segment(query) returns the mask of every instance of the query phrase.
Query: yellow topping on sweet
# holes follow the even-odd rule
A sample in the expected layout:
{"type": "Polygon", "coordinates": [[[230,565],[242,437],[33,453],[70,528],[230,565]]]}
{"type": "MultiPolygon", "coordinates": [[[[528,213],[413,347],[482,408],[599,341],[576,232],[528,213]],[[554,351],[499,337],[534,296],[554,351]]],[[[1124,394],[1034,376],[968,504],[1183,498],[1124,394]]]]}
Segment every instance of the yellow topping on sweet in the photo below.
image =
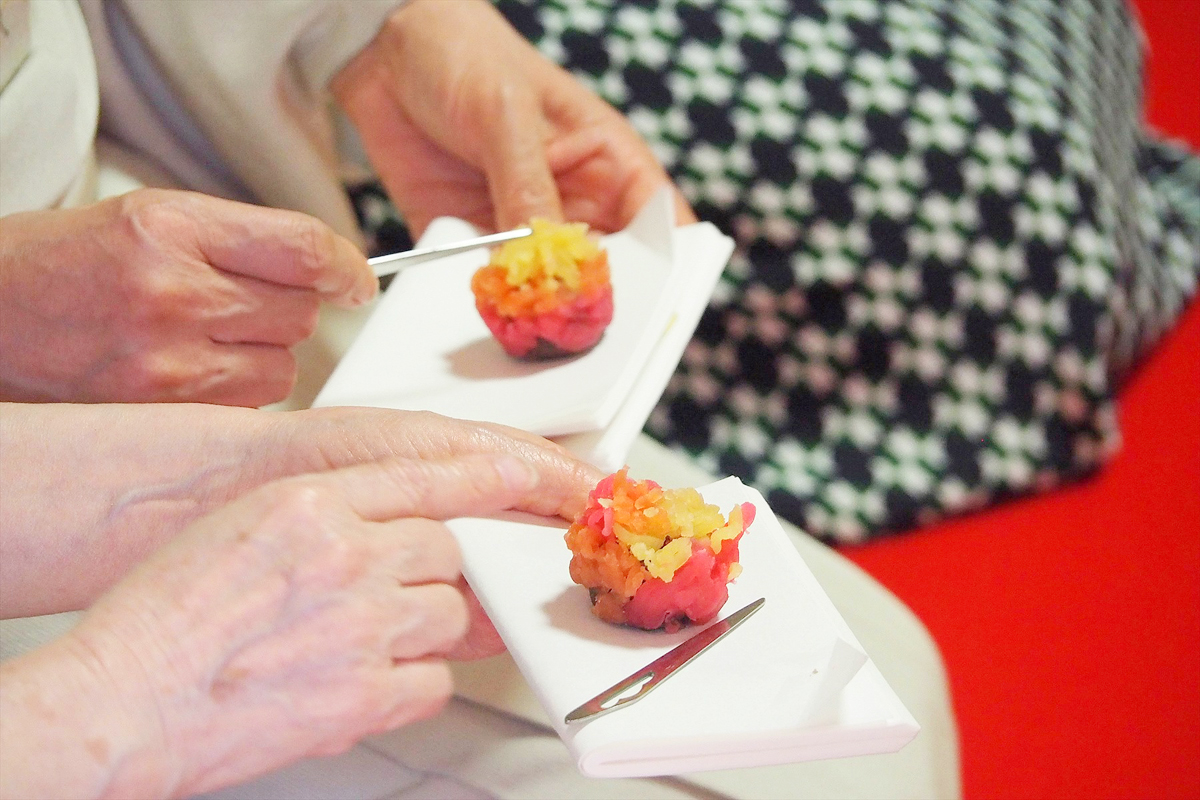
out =
{"type": "Polygon", "coordinates": [[[535,217],[531,222],[532,235],[507,242],[500,247],[490,261],[492,265],[504,267],[507,285],[515,287],[534,281],[545,284],[551,291],[559,281],[572,291],[578,290],[582,283],[580,264],[595,258],[600,248],[587,234],[588,226],[583,223],[557,223],[535,217]]]}
{"type": "Polygon", "coordinates": [[[735,539],[744,526],[741,506],[734,506],[727,519],[716,505],[705,502],[699,492],[693,488],[666,490],[650,482],[629,480],[626,470],[621,470],[614,479],[612,499],[597,498],[598,505],[613,511],[613,535],[644,567],[651,576],[670,582],[676,570],[686,562],[691,554],[693,541],[709,544],[715,554],[720,552],[723,542],[735,539]]]}
{"type": "Polygon", "coordinates": [[[656,549],[639,543],[631,548],[631,553],[642,562],[651,576],[668,582],[673,578],[674,574],[688,559],[691,555],[692,549],[692,540],[687,538],[677,538],[671,540],[660,548],[656,549]]]}
{"type": "Polygon", "coordinates": [[[635,548],[639,547],[654,550],[661,546],[663,541],[662,537],[644,534],[635,533],[619,524],[614,524],[614,534],[618,540],[636,554],[635,548]]]}
{"type": "Polygon", "coordinates": [[[735,539],[742,531],[743,527],[742,509],[740,505],[735,505],[729,514],[728,523],[713,531],[709,538],[712,549],[715,554],[719,554],[724,541],[735,539]]]}

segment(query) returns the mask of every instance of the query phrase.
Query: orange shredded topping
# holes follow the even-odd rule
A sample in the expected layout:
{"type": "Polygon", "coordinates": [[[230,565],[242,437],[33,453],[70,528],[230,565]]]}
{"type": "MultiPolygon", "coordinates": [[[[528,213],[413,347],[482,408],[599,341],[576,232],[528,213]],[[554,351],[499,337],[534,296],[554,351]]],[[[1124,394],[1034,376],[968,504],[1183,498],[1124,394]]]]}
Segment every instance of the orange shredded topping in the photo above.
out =
{"type": "Polygon", "coordinates": [[[472,279],[472,289],[477,298],[486,298],[503,317],[531,316],[551,311],[579,296],[596,293],[611,283],[606,252],[588,235],[588,226],[583,223],[557,223],[535,218],[529,225],[534,230],[530,236],[507,242],[495,251],[489,263],[476,272],[472,279]]]}
{"type": "Polygon", "coordinates": [[[734,539],[744,530],[742,506],[734,506],[727,519],[717,506],[705,502],[697,490],[690,488],[665,490],[653,481],[631,480],[625,467],[600,483],[593,492],[588,507],[568,530],[565,539],[573,554],[569,572],[574,581],[590,588],[603,588],[629,599],[644,581],[652,577],[670,583],[676,571],[690,558],[693,543],[707,544],[714,553],[720,553],[723,542],[734,539]]]}

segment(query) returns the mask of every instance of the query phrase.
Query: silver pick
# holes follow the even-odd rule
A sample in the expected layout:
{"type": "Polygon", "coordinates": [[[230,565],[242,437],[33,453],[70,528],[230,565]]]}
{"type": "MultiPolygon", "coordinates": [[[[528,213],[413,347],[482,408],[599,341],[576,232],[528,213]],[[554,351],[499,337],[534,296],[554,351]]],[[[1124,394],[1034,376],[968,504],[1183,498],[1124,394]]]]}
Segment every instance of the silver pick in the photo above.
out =
{"type": "Polygon", "coordinates": [[[531,235],[533,229],[526,227],[445,244],[409,250],[370,258],[368,262],[377,277],[383,277],[398,271],[402,268],[460,252],[531,235]]]}
{"type": "Polygon", "coordinates": [[[566,715],[565,722],[569,724],[598,716],[625,706],[640,699],[697,656],[729,633],[763,606],[766,598],[759,598],[738,611],[706,628],[638,671],[604,691],[566,715]],[[622,696],[637,687],[637,692],[631,695],[622,696]]]}

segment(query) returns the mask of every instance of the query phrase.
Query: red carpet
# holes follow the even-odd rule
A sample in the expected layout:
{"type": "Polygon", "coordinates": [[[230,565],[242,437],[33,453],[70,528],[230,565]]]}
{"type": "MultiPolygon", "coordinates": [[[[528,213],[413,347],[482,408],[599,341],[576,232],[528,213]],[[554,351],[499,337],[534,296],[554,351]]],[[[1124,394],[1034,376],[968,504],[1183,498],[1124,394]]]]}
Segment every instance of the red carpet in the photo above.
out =
{"type": "MultiPolygon", "coordinates": [[[[1093,480],[845,553],[902,598],[923,620],[944,651],[961,732],[966,800],[1001,798],[1200,798],[1200,304],[1194,301],[1179,328],[1165,339],[1123,392],[1119,410],[1125,442],[1119,455],[1093,480]]],[[[1136,0],[1151,47],[1147,86],[1147,116],[1153,126],[1200,149],[1200,0],[1136,0]]]]}

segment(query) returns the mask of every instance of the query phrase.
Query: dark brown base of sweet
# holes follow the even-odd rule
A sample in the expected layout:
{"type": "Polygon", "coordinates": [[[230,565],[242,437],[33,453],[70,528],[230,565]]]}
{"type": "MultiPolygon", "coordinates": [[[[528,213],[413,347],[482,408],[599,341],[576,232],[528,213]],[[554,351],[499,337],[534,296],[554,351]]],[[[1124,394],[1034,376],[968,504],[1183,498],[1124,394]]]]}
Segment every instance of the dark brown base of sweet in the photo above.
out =
{"type": "MultiPolygon", "coordinates": [[[[644,628],[623,621],[619,622],[608,618],[601,614],[596,615],[608,622],[640,630],[661,631],[667,633],[674,633],[693,624],[690,619],[684,612],[674,615],[668,616],[660,627],[652,629],[644,628]]],[[[589,598],[593,607],[598,604],[604,591],[598,588],[589,588],[589,598]]],[[[623,608],[621,614],[623,619],[623,608]]]]}
{"type": "Polygon", "coordinates": [[[594,345],[579,351],[570,351],[564,350],[552,342],[539,337],[534,347],[521,356],[513,356],[521,361],[540,362],[555,360],[561,360],[585,354],[595,347],[594,345]]]}

